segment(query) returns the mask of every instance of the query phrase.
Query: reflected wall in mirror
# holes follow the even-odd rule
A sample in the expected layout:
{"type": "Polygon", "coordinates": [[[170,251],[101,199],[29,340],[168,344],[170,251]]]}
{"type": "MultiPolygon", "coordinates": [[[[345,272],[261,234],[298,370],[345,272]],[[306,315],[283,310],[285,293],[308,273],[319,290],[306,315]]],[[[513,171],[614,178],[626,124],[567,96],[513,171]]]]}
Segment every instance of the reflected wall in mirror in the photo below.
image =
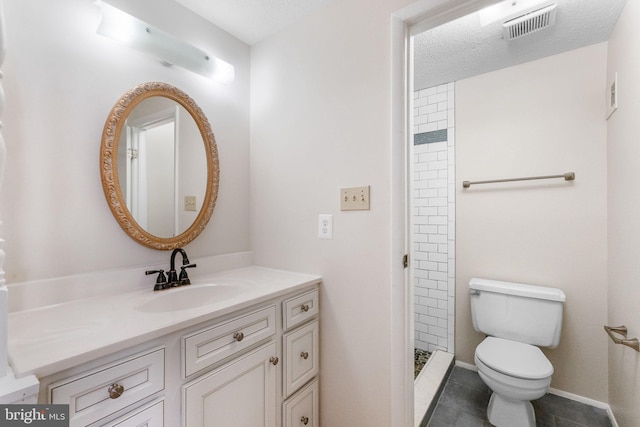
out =
{"type": "Polygon", "coordinates": [[[112,213],[122,228],[131,238],[148,247],[167,251],[185,245],[197,237],[206,226],[213,212],[217,198],[219,182],[219,164],[216,143],[207,118],[193,99],[179,89],[164,83],[152,82],[139,85],[122,96],[112,109],[104,128],[101,149],[101,174],[104,193],[112,213]]]}

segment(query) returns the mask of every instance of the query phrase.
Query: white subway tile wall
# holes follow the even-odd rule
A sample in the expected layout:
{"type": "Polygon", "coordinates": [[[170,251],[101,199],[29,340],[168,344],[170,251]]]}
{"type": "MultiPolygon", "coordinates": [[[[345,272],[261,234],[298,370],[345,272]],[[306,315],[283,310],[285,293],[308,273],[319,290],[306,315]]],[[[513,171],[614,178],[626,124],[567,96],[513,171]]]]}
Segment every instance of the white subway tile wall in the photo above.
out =
{"type": "Polygon", "coordinates": [[[414,92],[413,194],[412,201],[413,239],[412,266],[414,278],[415,326],[415,348],[431,352],[438,349],[454,353],[455,263],[455,171],[454,118],[454,82],[414,92]]]}

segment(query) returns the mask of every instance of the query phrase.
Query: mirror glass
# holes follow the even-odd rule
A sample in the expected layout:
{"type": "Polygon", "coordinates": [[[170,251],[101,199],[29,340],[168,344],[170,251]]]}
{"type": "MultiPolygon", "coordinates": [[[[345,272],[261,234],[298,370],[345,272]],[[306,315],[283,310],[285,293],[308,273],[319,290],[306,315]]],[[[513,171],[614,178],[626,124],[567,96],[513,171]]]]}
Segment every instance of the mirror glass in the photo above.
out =
{"type": "Polygon", "coordinates": [[[202,230],[210,218],[217,199],[219,168],[216,144],[208,121],[200,109],[189,96],[175,87],[162,83],[145,83],[126,93],[113,108],[104,128],[101,153],[101,170],[103,186],[109,205],[116,219],[128,235],[145,246],[167,250],[184,245],[194,239],[202,230]]]}

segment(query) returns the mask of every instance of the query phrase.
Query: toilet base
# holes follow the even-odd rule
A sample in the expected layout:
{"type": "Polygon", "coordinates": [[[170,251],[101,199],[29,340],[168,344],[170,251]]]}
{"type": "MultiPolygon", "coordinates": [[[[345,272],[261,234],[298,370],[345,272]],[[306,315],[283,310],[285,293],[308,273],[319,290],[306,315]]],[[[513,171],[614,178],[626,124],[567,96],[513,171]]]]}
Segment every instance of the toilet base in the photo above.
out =
{"type": "Polygon", "coordinates": [[[516,401],[508,399],[495,392],[491,396],[487,411],[488,420],[496,427],[536,427],[535,414],[532,404],[528,401],[516,401]]]}

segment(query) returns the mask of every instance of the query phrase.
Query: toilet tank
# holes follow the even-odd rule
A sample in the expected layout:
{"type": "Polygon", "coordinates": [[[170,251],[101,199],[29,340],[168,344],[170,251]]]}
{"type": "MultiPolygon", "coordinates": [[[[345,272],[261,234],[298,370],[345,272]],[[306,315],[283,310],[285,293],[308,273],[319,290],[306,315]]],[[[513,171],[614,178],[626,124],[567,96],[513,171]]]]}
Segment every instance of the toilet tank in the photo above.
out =
{"type": "Polygon", "coordinates": [[[563,291],[556,288],[484,279],[474,278],[469,281],[472,320],[474,329],[487,335],[511,340],[538,346],[554,348],[558,345],[561,331],[563,307],[566,297],[563,291]]]}

